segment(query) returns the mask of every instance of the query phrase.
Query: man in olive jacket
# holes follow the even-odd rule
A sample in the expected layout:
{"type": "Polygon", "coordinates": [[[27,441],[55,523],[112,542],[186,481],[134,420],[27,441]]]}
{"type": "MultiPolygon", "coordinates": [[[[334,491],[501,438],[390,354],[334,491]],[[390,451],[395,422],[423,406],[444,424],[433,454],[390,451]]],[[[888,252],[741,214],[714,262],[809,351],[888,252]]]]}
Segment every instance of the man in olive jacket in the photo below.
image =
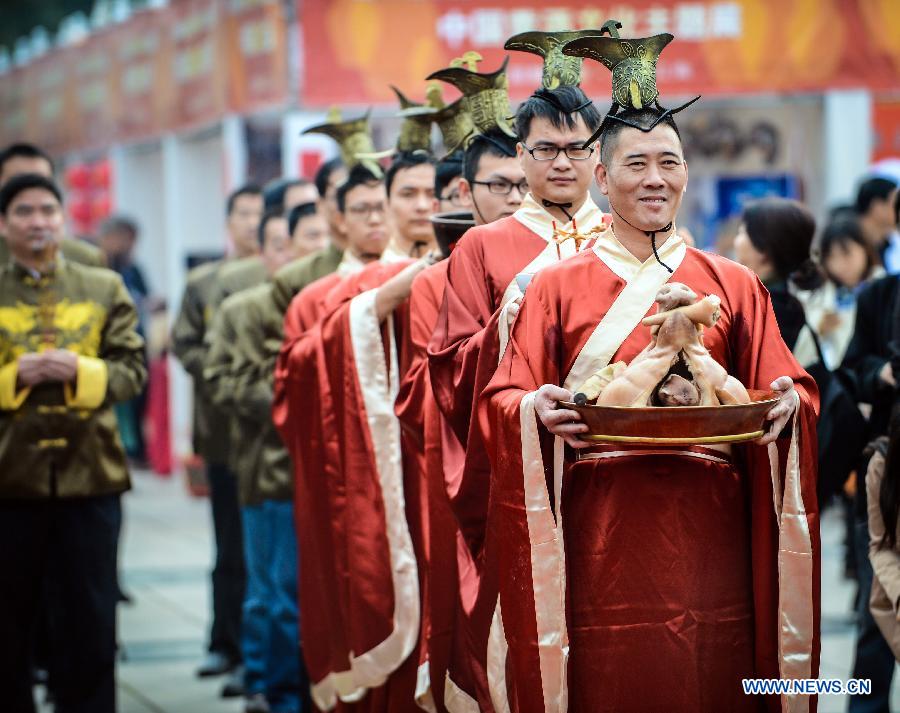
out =
{"type": "Polygon", "coordinates": [[[146,379],[142,340],[137,331],[137,312],[120,278],[113,271],[80,265],[64,258],[59,248],[63,224],[61,191],[48,177],[25,173],[8,181],[0,191],[0,226],[10,251],[10,261],[0,268],[0,543],[0,683],[4,710],[33,712],[29,648],[38,611],[46,603],[50,645],[49,669],[57,704],[61,709],[109,713],[115,712],[116,603],[118,594],[116,570],[121,494],[131,486],[112,404],[136,396],[146,379]]]}
{"type": "MultiPolygon", "coordinates": [[[[263,198],[259,187],[246,184],[229,194],[226,205],[227,229],[234,256],[202,265],[189,272],[179,312],[172,328],[173,352],[193,380],[193,450],[204,459],[210,487],[210,500],[216,548],[215,563],[212,575],[212,612],[208,652],[197,671],[197,676],[214,676],[231,672],[222,693],[240,694],[240,646],[241,610],[246,579],[236,477],[227,465],[229,449],[230,414],[212,404],[203,377],[203,364],[206,353],[204,339],[224,295],[223,285],[233,286],[232,265],[250,264],[258,259],[257,229],[263,212],[263,198]]],[[[265,279],[264,272],[256,282],[265,279]]]]}

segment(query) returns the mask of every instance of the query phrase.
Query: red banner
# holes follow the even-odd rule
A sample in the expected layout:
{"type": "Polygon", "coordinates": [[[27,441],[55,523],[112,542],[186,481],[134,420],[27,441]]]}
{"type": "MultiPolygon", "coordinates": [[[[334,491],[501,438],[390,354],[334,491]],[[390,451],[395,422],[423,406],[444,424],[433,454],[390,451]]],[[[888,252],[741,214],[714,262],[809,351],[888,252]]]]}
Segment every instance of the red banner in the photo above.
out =
{"type": "Polygon", "coordinates": [[[173,88],[171,78],[172,53],[167,13],[159,11],[144,11],[137,14],[119,30],[116,43],[116,54],[120,67],[118,74],[118,94],[120,101],[118,109],[116,136],[123,140],[133,140],[153,136],[165,130],[173,99],[173,88]]]}
{"type": "Polygon", "coordinates": [[[283,103],[287,95],[287,57],[285,21],[280,0],[234,0],[226,5],[224,20],[224,29],[228,60],[229,108],[236,113],[247,112],[269,105],[283,103]]]}
{"type": "Polygon", "coordinates": [[[900,157],[900,99],[893,100],[876,100],[873,104],[873,124],[875,136],[875,143],[873,150],[872,161],[876,162],[883,159],[900,157]]]}
{"type": "MultiPolygon", "coordinates": [[[[482,71],[495,70],[506,54],[501,47],[509,36],[523,31],[598,28],[609,18],[620,20],[624,37],[642,37],[670,31],[677,39],[664,50],[657,70],[662,97],[763,92],[821,91],[827,88],[861,87],[880,89],[900,87],[900,6],[897,0],[636,0],[606,4],[600,9],[572,0],[551,4],[536,0],[381,0],[297,0],[303,35],[303,85],[301,94],[304,105],[394,103],[388,84],[395,84],[415,97],[423,95],[423,78],[471,48],[483,55],[482,71]]],[[[529,95],[540,82],[540,58],[514,52],[509,69],[510,92],[514,101],[529,95]]],[[[583,87],[591,97],[608,97],[610,89],[610,73],[598,63],[586,60],[583,87]]]]}
{"type": "Polygon", "coordinates": [[[218,21],[218,3],[214,0],[184,0],[172,6],[173,18],[172,32],[173,52],[172,70],[175,99],[171,123],[179,127],[212,122],[222,115],[225,109],[225,91],[221,33],[218,21]]]}
{"type": "MultiPolygon", "coordinates": [[[[118,104],[118,64],[108,60],[115,54],[114,34],[108,30],[93,36],[87,46],[78,50],[77,61],[72,63],[70,71],[74,80],[73,86],[77,88],[70,100],[70,106],[76,122],[73,132],[68,138],[69,144],[85,148],[103,146],[108,142],[110,136],[115,135],[118,104]]],[[[56,60],[54,65],[59,66],[65,64],[56,60]]]]}

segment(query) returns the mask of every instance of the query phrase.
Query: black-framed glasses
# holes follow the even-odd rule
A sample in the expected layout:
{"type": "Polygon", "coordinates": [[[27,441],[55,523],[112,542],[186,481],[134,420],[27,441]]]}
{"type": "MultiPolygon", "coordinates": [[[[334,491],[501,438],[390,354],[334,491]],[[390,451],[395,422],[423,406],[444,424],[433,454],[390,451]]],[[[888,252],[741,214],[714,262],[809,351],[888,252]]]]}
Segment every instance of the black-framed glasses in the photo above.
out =
{"type": "Polygon", "coordinates": [[[594,150],[594,146],[571,146],[561,147],[553,145],[543,145],[532,148],[522,142],[522,146],[529,152],[534,160],[539,161],[551,161],[556,159],[561,151],[570,159],[578,161],[588,159],[592,154],[594,150]]]}
{"type": "Polygon", "coordinates": [[[473,180],[472,183],[476,185],[482,185],[487,186],[490,193],[497,195],[509,195],[515,187],[523,197],[528,192],[529,188],[527,181],[523,179],[522,181],[515,183],[505,180],[499,179],[495,179],[490,181],[479,181],[473,180]]]}

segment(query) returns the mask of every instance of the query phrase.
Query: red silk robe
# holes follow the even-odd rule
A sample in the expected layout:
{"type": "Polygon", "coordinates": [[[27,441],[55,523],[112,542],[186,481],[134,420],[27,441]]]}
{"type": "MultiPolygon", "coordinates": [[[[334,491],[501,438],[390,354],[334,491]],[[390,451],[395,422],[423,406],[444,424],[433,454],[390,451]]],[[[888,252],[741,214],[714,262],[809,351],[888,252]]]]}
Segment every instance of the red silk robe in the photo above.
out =
{"type": "MultiPolygon", "coordinates": [[[[406,318],[401,307],[384,326],[378,324],[374,309],[375,289],[409,263],[373,264],[336,284],[323,298],[319,294],[318,323],[299,337],[291,347],[286,371],[291,375],[313,372],[301,387],[317,391],[319,409],[311,413],[309,394],[299,390],[287,396],[301,404],[302,417],[291,430],[308,455],[297,476],[307,483],[305,504],[298,501],[298,536],[303,567],[307,568],[307,544],[318,571],[301,578],[301,615],[305,606],[306,584],[321,591],[310,593],[310,601],[321,599],[322,579],[329,583],[331,620],[325,623],[333,634],[306,656],[318,659],[312,694],[320,708],[339,704],[342,710],[395,711],[418,710],[414,698],[418,657],[420,585],[417,563],[421,558],[420,496],[416,469],[407,468],[392,396],[408,359],[404,344],[406,318]],[[324,435],[325,451],[314,452],[316,444],[303,429],[303,425],[316,420],[324,435]],[[324,549],[330,553],[330,562],[321,556],[324,549]],[[301,528],[312,531],[305,537],[299,535],[301,528]]],[[[312,609],[309,616],[318,617],[320,610],[312,609]]]]}
{"type": "Polygon", "coordinates": [[[463,466],[464,452],[461,444],[441,414],[433,396],[428,369],[427,346],[437,321],[446,283],[448,261],[443,261],[422,272],[413,283],[409,303],[409,366],[403,375],[395,409],[403,427],[405,463],[408,467],[417,469],[421,490],[421,514],[423,526],[423,560],[420,564],[423,585],[419,691],[431,689],[429,700],[434,710],[445,711],[445,680],[452,649],[452,636],[460,630],[454,627],[460,605],[458,571],[470,572],[472,567],[450,507],[448,492],[463,466]]]}
{"type": "MultiPolygon", "coordinates": [[[[479,418],[493,467],[488,543],[496,543],[489,569],[499,571],[499,623],[491,631],[498,644],[489,654],[488,669],[502,672],[492,680],[492,692],[508,696],[513,711],[665,711],[674,713],[781,710],[779,699],[743,696],[741,677],[816,678],[819,663],[820,549],[815,483],[817,389],[782,341],[766,291],[751,272],[723,258],[684,248],[675,236],[659,249],[664,261],[677,268],[670,277],[651,259],[640,265],[608,232],[592,250],[540,273],[529,286],[503,360],[479,402],[479,418]],[[547,382],[574,390],[597,368],[612,361],[631,361],[650,340],[649,329],[640,325],[660,285],[669,280],[683,282],[699,294],[718,294],[722,299],[721,320],[703,336],[713,357],[749,388],[765,388],[782,374],[794,378],[800,401],[791,436],[767,448],[752,444],[734,445],[731,456],[699,447],[597,447],[576,453],[557,442],[536,420],[532,392],[547,382]]],[[[788,700],[789,710],[812,710],[816,702],[799,697],[788,700]]]]}
{"type": "MultiPolygon", "coordinates": [[[[521,293],[515,286],[516,274],[535,272],[574,253],[576,247],[572,240],[558,249],[553,241],[554,219],[529,196],[514,216],[470,229],[459,242],[448,260],[447,283],[437,325],[428,347],[429,368],[434,394],[442,413],[458,439],[465,444],[465,465],[448,485],[452,508],[469,553],[460,557],[460,576],[465,613],[457,621],[450,677],[462,697],[467,694],[470,699],[452,712],[476,709],[492,711],[484,665],[488,631],[494,610],[494,601],[482,601],[478,597],[491,478],[488,460],[479,429],[473,427],[472,411],[476,398],[491,379],[500,357],[502,336],[508,322],[503,307],[521,293]]],[[[605,220],[603,213],[589,199],[574,216],[579,232],[586,235],[605,220]]]]}
{"type": "Polygon", "coordinates": [[[320,383],[325,358],[319,342],[312,334],[324,297],[342,278],[335,273],[314,282],[294,297],[285,316],[285,339],[276,366],[274,389],[273,420],[293,459],[295,488],[295,516],[299,558],[298,594],[304,657],[317,707],[325,710],[337,704],[342,710],[351,710],[342,702],[361,698],[365,693],[354,682],[349,672],[349,646],[345,634],[337,573],[334,567],[336,547],[332,522],[338,517],[332,508],[328,484],[339,466],[341,454],[336,442],[332,415],[334,411],[330,394],[320,383]]]}

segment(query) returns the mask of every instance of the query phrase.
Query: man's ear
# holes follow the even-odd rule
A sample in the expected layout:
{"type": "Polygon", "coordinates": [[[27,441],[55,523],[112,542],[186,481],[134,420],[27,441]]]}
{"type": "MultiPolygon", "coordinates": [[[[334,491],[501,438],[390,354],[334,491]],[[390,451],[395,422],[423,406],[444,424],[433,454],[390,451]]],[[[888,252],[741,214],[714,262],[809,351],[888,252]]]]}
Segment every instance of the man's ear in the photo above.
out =
{"type": "Polygon", "coordinates": [[[347,232],[346,225],[346,218],[344,212],[338,210],[335,217],[336,226],[341,234],[342,236],[346,237],[347,232]]]}
{"type": "Polygon", "coordinates": [[[525,172],[526,166],[526,161],[528,157],[523,145],[522,142],[517,142],[516,146],[516,150],[517,156],[521,167],[525,172]]]}
{"type": "Polygon", "coordinates": [[[686,192],[686,188],[688,183],[688,164],[686,160],[683,160],[683,164],[685,169],[685,178],[686,178],[683,192],[686,192]]]}
{"type": "Polygon", "coordinates": [[[463,208],[472,208],[472,188],[467,179],[463,178],[462,177],[458,185],[459,198],[463,208]]]}
{"type": "Polygon", "coordinates": [[[595,171],[595,179],[600,190],[603,195],[608,195],[608,174],[606,166],[602,162],[597,164],[595,171]]]}

